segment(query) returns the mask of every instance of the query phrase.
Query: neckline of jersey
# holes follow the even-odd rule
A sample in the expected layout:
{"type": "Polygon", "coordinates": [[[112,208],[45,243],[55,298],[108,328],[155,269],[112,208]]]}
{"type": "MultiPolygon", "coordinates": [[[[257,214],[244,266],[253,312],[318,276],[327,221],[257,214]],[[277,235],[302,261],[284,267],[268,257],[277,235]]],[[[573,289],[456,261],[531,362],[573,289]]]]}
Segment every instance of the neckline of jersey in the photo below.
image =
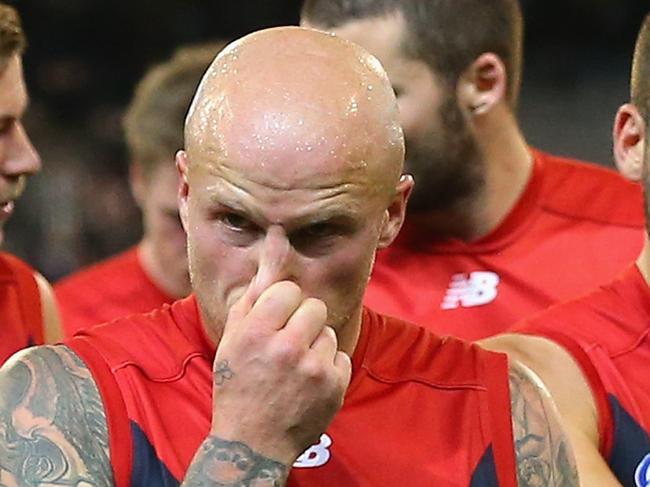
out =
{"type": "Polygon", "coordinates": [[[502,250],[514,241],[534,223],[536,215],[540,207],[540,200],[544,184],[545,167],[543,154],[535,149],[529,148],[533,161],[533,167],[527,184],[519,199],[501,223],[490,233],[476,241],[468,242],[458,238],[434,241],[430,239],[423,241],[421,233],[416,226],[411,224],[407,218],[397,239],[392,245],[397,248],[413,249],[435,254],[479,254],[492,253],[502,250]]]}

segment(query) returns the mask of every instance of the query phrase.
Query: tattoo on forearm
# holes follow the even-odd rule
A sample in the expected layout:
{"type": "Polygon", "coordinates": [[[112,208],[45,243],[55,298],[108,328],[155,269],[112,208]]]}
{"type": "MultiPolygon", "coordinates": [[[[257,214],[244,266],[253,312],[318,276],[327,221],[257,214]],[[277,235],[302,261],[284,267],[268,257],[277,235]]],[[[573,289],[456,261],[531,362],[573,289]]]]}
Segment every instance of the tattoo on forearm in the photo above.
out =
{"type": "Polygon", "coordinates": [[[207,438],[197,452],[183,482],[182,487],[274,487],[284,486],[288,475],[289,467],[281,463],[265,457],[255,452],[244,443],[224,440],[216,437],[207,438]]]}
{"type": "Polygon", "coordinates": [[[577,470],[571,449],[566,435],[558,422],[549,400],[522,367],[511,367],[510,376],[510,385],[513,427],[517,465],[517,478],[519,487],[575,487],[579,485],[577,470]]]}
{"type": "Polygon", "coordinates": [[[214,382],[215,386],[220,386],[224,384],[226,380],[231,380],[234,374],[229,365],[228,360],[224,360],[215,364],[214,371],[214,382]]]}
{"type": "Polygon", "coordinates": [[[34,487],[45,485],[85,485],[101,487],[112,485],[112,475],[108,454],[108,432],[101,397],[88,370],[80,359],[66,347],[42,347],[5,366],[0,372],[0,477],[2,485],[34,487]]]}

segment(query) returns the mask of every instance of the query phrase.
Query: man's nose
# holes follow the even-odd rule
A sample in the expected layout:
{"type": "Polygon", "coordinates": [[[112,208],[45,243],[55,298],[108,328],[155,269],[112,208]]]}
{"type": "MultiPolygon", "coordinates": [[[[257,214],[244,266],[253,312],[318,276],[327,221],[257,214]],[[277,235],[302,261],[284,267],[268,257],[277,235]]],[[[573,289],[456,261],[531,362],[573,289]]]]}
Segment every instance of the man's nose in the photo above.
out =
{"type": "Polygon", "coordinates": [[[269,227],[261,245],[258,258],[258,283],[263,284],[267,287],[275,282],[283,280],[296,280],[292,267],[294,250],[283,228],[274,225],[269,227]]]}
{"type": "Polygon", "coordinates": [[[7,177],[18,177],[24,175],[30,176],[40,171],[41,167],[41,161],[38,153],[32,144],[22,124],[18,120],[12,130],[11,138],[7,147],[6,158],[3,164],[2,173],[7,177]]]}

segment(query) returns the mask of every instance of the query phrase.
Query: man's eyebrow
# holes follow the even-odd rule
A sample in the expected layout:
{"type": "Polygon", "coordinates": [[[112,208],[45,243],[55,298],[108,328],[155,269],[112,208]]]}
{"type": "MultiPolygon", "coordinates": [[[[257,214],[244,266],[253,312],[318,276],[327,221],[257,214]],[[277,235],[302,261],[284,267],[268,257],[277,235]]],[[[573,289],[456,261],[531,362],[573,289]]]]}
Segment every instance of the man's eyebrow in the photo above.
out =
{"type": "Polygon", "coordinates": [[[353,223],[357,221],[356,217],[357,213],[353,208],[346,207],[344,208],[336,208],[326,209],[316,214],[309,214],[296,218],[293,223],[297,226],[307,226],[332,223],[335,224],[346,224],[353,223]]]}
{"type": "Polygon", "coordinates": [[[246,207],[242,205],[233,199],[216,194],[209,195],[209,203],[220,206],[229,209],[233,211],[244,213],[248,213],[249,211],[246,207]]]}

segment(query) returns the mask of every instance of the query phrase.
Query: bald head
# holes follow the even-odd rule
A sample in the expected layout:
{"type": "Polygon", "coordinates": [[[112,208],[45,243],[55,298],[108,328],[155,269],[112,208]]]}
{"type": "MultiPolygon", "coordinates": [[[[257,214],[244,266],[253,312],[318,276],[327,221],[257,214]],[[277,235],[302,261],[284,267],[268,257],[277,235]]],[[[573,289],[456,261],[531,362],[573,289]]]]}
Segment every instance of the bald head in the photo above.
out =
{"type": "Polygon", "coordinates": [[[266,183],[281,187],[304,183],[299,179],[321,173],[358,171],[383,186],[393,188],[401,172],[404,152],[403,140],[393,91],[385,73],[375,58],[356,45],[326,33],[295,27],[286,27],[264,30],[245,37],[227,47],[215,60],[204,77],[190,110],[186,124],[185,143],[191,165],[208,165],[261,174],[266,183]],[[296,161],[296,153],[304,155],[288,168],[288,161],[296,161]]]}

